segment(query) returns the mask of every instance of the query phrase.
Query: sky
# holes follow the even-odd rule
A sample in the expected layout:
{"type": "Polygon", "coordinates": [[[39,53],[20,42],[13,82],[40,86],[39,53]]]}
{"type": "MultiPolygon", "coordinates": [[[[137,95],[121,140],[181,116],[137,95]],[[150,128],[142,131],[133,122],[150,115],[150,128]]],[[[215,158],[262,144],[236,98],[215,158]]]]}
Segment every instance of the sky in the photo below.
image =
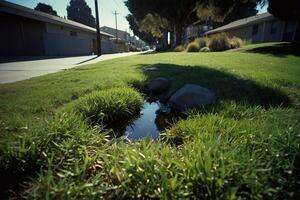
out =
{"type": "MultiPolygon", "coordinates": [[[[100,26],[104,26],[115,27],[115,17],[113,14],[114,11],[117,11],[118,15],[117,14],[118,24],[118,29],[121,30],[126,31],[130,31],[129,29],[129,25],[125,17],[129,12],[127,8],[124,4],[124,0],[98,0],[99,11],[100,19],[100,26]]],[[[53,9],[57,11],[58,15],[62,17],[66,16],[67,18],[67,13],[66,8],[69,3],[70,0],[6,0],[8,1],[17,4],[22,5],[26,7],[33,8],[40,2],[51,5],[53,9]]],[[[92,10],[92,13],[94,17],[95,15],[95,11],[94,0],[86,0],[87,3],[92,10]]],[[[267,12],[267,6],[263,7],[265,8],[261,8],[258,5],[259,13],[267,12]]]]}

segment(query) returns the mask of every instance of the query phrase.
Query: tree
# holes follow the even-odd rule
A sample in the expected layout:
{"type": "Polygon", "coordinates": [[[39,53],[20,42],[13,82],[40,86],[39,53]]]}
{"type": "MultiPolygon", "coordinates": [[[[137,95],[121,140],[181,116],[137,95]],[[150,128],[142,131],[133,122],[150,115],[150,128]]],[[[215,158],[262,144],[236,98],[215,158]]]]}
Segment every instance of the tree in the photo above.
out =
{"type": "Polygon", "coordinates": [[[134,18],[137,22],[138,25],[144,25],[143,21],[149,21],[153,22],[152,19],[156,18],[157,23],[150,23],[152,27],[148,27],[148,30],[154,30],[163,32],[170,31],[175,29],[176,37],[177,38],[176,43],[179,44],[181,43],[183,29],[188,23],[195,7],[197,0],[162,0],[158,1],[146,0],[141,1],[139,0],[127,0],[125,3],[134,18]],[[167,27],[165,23],[167,21],[168,25],[167,27]]]}
{"type": "Polygon", "coordinates": [[[231,12],[227,14],[223,21],[221,22],[212,22],[213,27],[216,28],[220,26],[222,26],[237,20],[248,17],[256,15],[258,13],[257,6],[258,2],[252,1],[247,2],[245,3],[241,1],[238,1],[233,7],[231,12]]]}
{"type": "MultiPolygon", "coordinates": [[[[247,10],[250,6],[252,9],[255,4],[266,0],[142,0],[127,0],[125,3],[138,25],[140,29],[144,23],[141,23],[147,19],[146,21],[151,23],[148,23],[148,28],[143,30],[153,35],[153,33],[161,31],[174,31],[176,36],[175,41],[175,45],[178,45],[182,43],[183,30],[189,25],[199,20],[203,21],[212,20],[216,22],[223,22],[226,17],[233,11],[237,12],[232,14],[231,18],[239,18],[243,14],[247,15],[252,13],[253,9],[247,10]],[[161,23],[166,19],[168,23],[168,27],[161,23]],[[243,13],[238,11],[243,5],[244,7],[243,13]],[[154,18],[162,20],[155,20],[158,22],[152,24],[154,18]],[[247,6],[243,4],[248,3],[247,6]]],[[[233,19],[228,18],[229,21],[233,19]]]]}
{"type": "Polygon", "coordinates": [[[277,0],[268,0],[268,11],[275,16],[279,18],[287,20],[288,19],[298,19],[300,15],[300,1],[298,0],[279,1],[277,0]]]}
{"type": "Polygon", "coordinates": [[[127,21],[129,22],[130,28],[133,31],[134,35],[138,36],[139,38],[149,44],[154,44],[156,42],[156,38],[154,38],[151,34],[140,30],[138,25],[134,17],[132,17],[134,16],[130,14],[126,16],[127,21]]]}
{"type": "Polygon", "coordinates": [[[297,41],[300,41],[300,21],[299,23],[300,17],[300,1],[298,0],[281,1],[273,0],[269,0],[268,3],[268,11],[275,16],[284,20],[293,20],[297,21],[296,26],[297,26],[296,29],[295,37],[293,39],[297,41]]]}
{"type": "Polygon", "coordinates": [[[67,15],[68,19],[84,24],[91,27],[96,27],[95,20],[95,19],[91,13],[91,9],[87,4],[85,0],[70,0],[70,5],[67,6],[67,15]]]}
{"type": "Polygon", "coordinates": [[[51,5],[46,4],[42,3],[38,3],[34,9],[35,10],[43,12],[49,14],[56,16],[58,16],[56,11],[53,9],[51,5]]]}
{"type": "Polygon", "coordinates": [[[234,5],[234,6],[231,12],[227,15],[222,23],[222,25],[224,25],[237,20],[240,19],[256,15],[258,13],[257,6],[257,2],[253,2],[251,1],[244,3],[240,1],[234,5]]]}

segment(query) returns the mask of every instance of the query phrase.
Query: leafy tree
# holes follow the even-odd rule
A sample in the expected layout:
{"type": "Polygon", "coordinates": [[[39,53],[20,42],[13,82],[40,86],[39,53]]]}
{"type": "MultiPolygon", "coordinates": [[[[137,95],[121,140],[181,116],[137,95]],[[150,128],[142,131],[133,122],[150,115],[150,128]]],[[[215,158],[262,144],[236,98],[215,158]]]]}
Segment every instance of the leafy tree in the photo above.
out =
{"type": "Polygon", "coordinates": [[[127,0],[125,3],[140,28],[146,26],[144,22],[149,22],[147,29],[143,30],[151,34],[158,33],[161,31],[174,31],[176,36],[175,43],[177,45],[181,44],[182,41],[183,31],[186,27],[199,19],[203,21],[212,20],[216,22],[223,22],[226,17],[231,20],[251,14],[253,6],[260,2],[261,2],[266,0],[142,0],[127,0]],[[154,24],[151,20],[155,18],[159,19],[154,24]],[[163,23],[165,18],[168,23],[166,27],[163,23]],[[229,15],[232,11],[236,11],[231,16],[229,15]],[[238,11],[243,7],[243,12],[238,11]],[[243,4],[247,3],[247,5],[243,4]]]}
{"type": "Polygon", "coordinates": [[[91,13],[91,9],[87,4],[85,0],[70,0],[70,4],[67,7],[67,14],[68,19],[84,24],[91,27],[96,27],[95,20],[95,19],[91,13]]]}
{"type": "Polygon", "coordinates": [[[299,19],[300,13],[300,1],[298,0],[279,1],[277,0],[268,0],[268,11],[274,15],[275,16],[284,19],[299,19]]]}
{"type": "Polygon", "coordinates": [[[154,44],[156,42],[156,38],[154,38],[151,34],[140,30],[138,25],[134,17],[132,17],[134,16],[130,14],[126,16],[127,21],[129,22],[130,28],[133,31],[134,35],[138,36],[139,38],[149,44],[154,44]]]}
{"type": "Polygon", "coordinates": [[[165,31],[168,27],[168,21],[164,18],[160,17],[157,13],[153,14],[148,13],[144,18],[144,19],[139,22],[139,26],[141,31],[150,33],[156,38],[162,38],[164,34],[164,29],[165,31]]]}
{"type": "Polygon", "coordinates": [[[300,41],[300,1],[298,0],[279,1],[277,0],[268,0],[268,11],[275,16],[284,20],[293,20],[297,21],[297,24],[295,38],[293,38],[297,41],[300,41]]]}
{"type": "Polygon", "coordinates": [[[46,4],[42,3],[38,3],[34,9],[35,10],[43,12],[49,14],[56,16],[58,16],[56,11],[53,9],[51,5],[46,4]]]}
{"type": "Polygon", "coordinates": [[[125,3],[134,18],[137,22],[137,24],[143,26],[143,22],[151,21],[148,28],[152,34],[155,32],[160,34],[158,35],[163,35],[161,33],[175,29],[176,36],[177,40],[178,45],[181,41],[184,25],[185,27],[190,19],[190,17],[193,12],[193,8],[195,8],[195,4],[197,0],[162,0],[158,1],[146,0],[141,1],[139,0],[127,0],[125,3]],[[157,18],[156,23],[153,23],[152,19],[157,18]]]}
{"type": "Polygon", "coordinates": [[[253,2],[251,1],[244,3],[240,1],[234,5],[234,6],[231,12],[226,16],[222,25],[227,24],[231,22],[236,21],[236,20],[248,17],[256,15],[258,13],[257,6],[257,2],[253,2]]]}

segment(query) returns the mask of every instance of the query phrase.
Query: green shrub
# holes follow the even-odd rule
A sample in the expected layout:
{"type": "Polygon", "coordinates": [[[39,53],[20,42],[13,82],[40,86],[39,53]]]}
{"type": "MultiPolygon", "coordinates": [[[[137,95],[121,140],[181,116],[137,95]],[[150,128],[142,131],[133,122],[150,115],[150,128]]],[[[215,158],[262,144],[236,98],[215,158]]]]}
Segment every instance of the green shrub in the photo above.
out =
{"type": "Polygon", "coordinates": [[[231,48],[240,48],[243,44],[243,43],[242,39],[241,39],[237,37],[234,37],[230,39],[230,42],[231,48]]]}
{"type": "Polygon", "coordinates": [[[186,49],[187,52],[198,52],[200,49],[199,43],[198,43],[194,41],[190,43],[189,43],[186,49]]]}
{"type": "Polygon", "coordinates": [[[143,98],[140,93],[131,88],[127,88],[123,87],[124,88],[115,88],[96,92],[89,94],[86,96],[81,98],[76,102],[75,107],[75,112],[80,114],[84,117],[89,120],[89,122],[93,124],[102,123],[106,124],[120,120],[123,120],[137,113],[140,109],[143,103],[143,98]]]}
{"type": "Polygon", "coordinates": [[[209,43],[209,38],[205,37],[202,37],[195,39],[195,43],[196,41],[199,45],[199,49],[202,49],[204,47],[208,47],[209,43]]]}
{"type": "Polygon", "coordinates": [[[210,40],[209,47],[212,51],[222,51],[230,49],[231,45],[230,46],[230,41],[227,35],[228,34],[223,33],[219,33],[221,34],[218,34],[211,36],[210,40]]]}
{"type": "Polygon", "coordinates": [[[177,47],[176,45],[175,51],[177,52],[181,52],[185,51],[185,46],[183,45],[178,45],[177,47]]]}

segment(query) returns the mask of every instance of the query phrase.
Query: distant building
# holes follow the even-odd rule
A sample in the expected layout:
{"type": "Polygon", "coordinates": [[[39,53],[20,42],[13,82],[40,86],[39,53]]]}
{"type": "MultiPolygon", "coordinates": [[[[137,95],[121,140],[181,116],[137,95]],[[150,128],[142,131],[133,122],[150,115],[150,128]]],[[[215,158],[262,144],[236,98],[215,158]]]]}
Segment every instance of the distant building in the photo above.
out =
{"type": "MultiPolygon", "coordinates": [[[[118,39],[120,39],[124,41],[124,42],[128,42],[129,43],[131,38],[129,33],[128,33],[125,31],[119,30],[118,28],[117,32],[118,36],[118,39]]],[[[109,27],[105,26],[101,27],[100,30],[104,32],[114,36],[116,39],[116,29],[114,28],[109,27]]]]}
{"type": "Polygon", "coordinates": [[[255,16],[250,17],[242,19],[232,22],[228,24],[215,29],[209,31],[204,34],[206,35],[210,35],[222,32],[228,33],[230,37],[236,36],[242,39],[251,41],[253,43],[271,42],[288,41],[293,41],[295,37],[296,29],[297,24],[296,21],[284,21],[275,17],[269,13],[263,13],[255,16]]]}
{"type": "MultiPolygon", "coordinates": [[[[0,1],[0,25],[1,29],[0,34],[0,57],[31,56],[63,56],[88,55],[96,52],[97,43],[96,36],[96,29],[87,26],[76,22],[59,17],[51,15],[4,1],[0,1]]],[[[101,33],[102,42],[108,41],[115,36],[102,32],[101,33]]],[[[111,53],[105,49],[101,49],[106,53],[111,53]]]]}
{"type": "MultiPolygon", "coordinates": [[[[136,47],[141,48],[146,44],[143,41],[136,39],[136,37],[130,35],[128,32],[117,29],[117,33],[118,40],[121,40],[127,44],[134,44],[136,47]]],[[[116,39],[116,29],[106,26],[104,26],[99,29],[104,32],[114,36],[116,39]]]]}
{"type": "Polygon", "coordinates": [[[190,25],[185,29],[184,38],[184,43],[188,43],[192,41],[196,38],[199,37],[209,30],[213,29],[211,25],[210,27],[207,23],[202,23],[202,21],[198,21],[190,25]]]}

